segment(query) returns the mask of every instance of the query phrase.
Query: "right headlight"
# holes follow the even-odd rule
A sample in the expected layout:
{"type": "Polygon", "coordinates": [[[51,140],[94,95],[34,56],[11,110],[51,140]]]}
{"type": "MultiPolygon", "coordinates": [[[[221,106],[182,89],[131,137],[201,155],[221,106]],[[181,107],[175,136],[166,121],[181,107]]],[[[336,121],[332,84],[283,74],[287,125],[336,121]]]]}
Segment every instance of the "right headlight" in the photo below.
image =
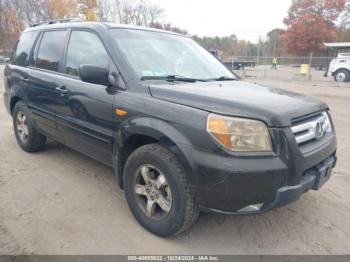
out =
{"type": "Polygon", "coordinates": [[[265,152],[272,151],[272,147],[270,135],[266,125],[260,121],[241,118],[223,116],[215,114],[209,114],[207,121],[207,130],[210,135],[218,142],[227,149],[233,152],[265,152]]]}

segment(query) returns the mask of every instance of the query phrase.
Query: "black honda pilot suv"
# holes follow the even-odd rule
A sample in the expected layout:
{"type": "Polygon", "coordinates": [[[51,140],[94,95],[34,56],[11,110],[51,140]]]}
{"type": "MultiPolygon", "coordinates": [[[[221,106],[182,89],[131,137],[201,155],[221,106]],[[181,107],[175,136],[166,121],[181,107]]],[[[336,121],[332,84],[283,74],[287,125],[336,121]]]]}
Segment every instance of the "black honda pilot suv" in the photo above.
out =
{"type": "Polygon", "coordinates": [[[155,234],[166,237],[183,232],[196,221],[199,211],[238,215],[258,214],[297,200],[304,193],[311,189],[318,190],[330,177],[332,168],[336,165],[336,137],[328,106],[319,100],[294,93],[241,81],[210,53],[189,38],[175,33],[145,28],[99,23],[79,22],[51,23],[29,27],[21,35],[12,58],[5,68],[5,90],[4,101],[12,118],[16,138],[23,151],[34,152],[43,149],[47,138],[52,139],[114,168],[116,179],[120,187],[124,189],[127,201],[132,213],[141,225],[155,234]]]}

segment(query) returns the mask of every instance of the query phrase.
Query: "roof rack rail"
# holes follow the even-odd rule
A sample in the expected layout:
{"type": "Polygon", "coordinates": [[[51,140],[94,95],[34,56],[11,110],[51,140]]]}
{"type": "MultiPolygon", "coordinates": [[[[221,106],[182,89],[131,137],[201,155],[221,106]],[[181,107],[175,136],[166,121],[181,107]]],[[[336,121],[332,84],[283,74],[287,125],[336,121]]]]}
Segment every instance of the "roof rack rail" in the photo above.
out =
{"type": "Polygon", "coordinates": [[[47,25],[61,23],[78,22],[82,22],[84,21],[80,18],[65,18],[67,19],[51,20],[38,23],[36,23],[29,26],[31,27],[35,27],[43,25],[47,25]]]}

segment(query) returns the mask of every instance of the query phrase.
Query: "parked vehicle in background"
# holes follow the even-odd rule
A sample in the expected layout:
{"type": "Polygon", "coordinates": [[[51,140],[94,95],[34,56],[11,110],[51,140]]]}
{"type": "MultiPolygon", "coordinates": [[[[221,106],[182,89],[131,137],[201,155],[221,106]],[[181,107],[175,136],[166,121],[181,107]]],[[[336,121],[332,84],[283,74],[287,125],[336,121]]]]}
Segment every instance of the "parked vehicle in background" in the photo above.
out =
{"type": "Polygon", "coordinates": [[[2,56],[0,56],[0,64],[4,64],[8,62],[10,59],[6,57],[2,56]]]}
{"type": "Polygon", "coordinates": [[[232,70],[242,70],[248,67],[254,68],[256,65],[256,61],[252,60],[233,59],[231,60],[233,61],[224,62],[225,66],[232,70]]]}
{"type": "Polygon", "coordinates": [[[350,54],[348,53],[339,53],[337,57],[331,61],[328,71],[328,76],[333,76],[336,82],[349,82],[350,80],[350,54]]]}
{"type": "Polygon", "coordinates": [[[328,67],[328,69],[324,76],[327,76],[334,77],[334,80],[338,82],[349,82],[350,80],[350,53],[347,52],[339,53],[338,54],[339,50],[346,50],[350,49],[350,43],[326,43],[325,45],[329,48],[333,48],[333,53],[337,54],[337,56],[332,60],[331,61],[328,67]]]}
{"type": "Polygon", "coordinates": [[[220,56],[219,51],[216,49],[212,48],[208,50],[211,54],[219,60],[221,61],[222,59],[220,56]]]}
{"type": "Polygon", "coordinates": [[[350,58],[350,53],[339,53],[338,56],[338,58],[350,58]]]}
{"type": "Polygon", "coordinates": [[[5,88],[4,101],[7,109],[13,118],[13,127],[18,144],[25,152],[34,152],[44,149],[47,137],[53,139],[112,167],[120,187],[124,190],[130,210],[139,223],[153,233],[162,236],[176,235],[188,229],[196,220],[200,211],[237,215],[262,213],[297,200],[302,194],[310,190],[318,190],[329,180],[336,161],[336,136],[328,106],[319,100],[294,93],[241,81],[206,50],[189,38],[175,33],[146,28],[99,23],[76,23],[39,24],[22,32],[13,58],[5,69],[5,88]]]}

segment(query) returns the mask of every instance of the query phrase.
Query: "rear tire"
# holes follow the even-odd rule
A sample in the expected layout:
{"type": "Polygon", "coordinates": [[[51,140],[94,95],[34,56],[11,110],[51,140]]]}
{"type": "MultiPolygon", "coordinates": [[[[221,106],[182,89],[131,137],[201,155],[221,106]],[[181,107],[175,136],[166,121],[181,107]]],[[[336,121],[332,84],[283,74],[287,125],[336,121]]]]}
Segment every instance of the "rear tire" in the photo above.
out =
{"type": "Polygon", "coordinates": [[[345,69],[340,69],[342,70],[339,70],[335,73],[334,78],[336,82],[349,82],[350,80],[350,73],[349,71],[345,69]]]}
{"type": "Polygon", "coordinates": [[[27,107],[23,102],[20,101],[16,103],[13,113],[13,125],[16,138],[19,145],[24,151],[29,152],[36,152],[41,150],[45,147],[46,141],[46,137],[38,132],[35,128],[32,121],[30,113],[27,107]]]}
{"type": "Polygon", "coordinates": [[[131,211],[136,219],[144,228],[157,235],[164,237],[170,237],[182,233],[192,225],[197,220],[199,212],[196,201],[189,187],[185,170],[174,154],[165,147],[159,144],[150,144],[137,149],[128,159],[124,169],[124,188],[127,201],[131,211]],[[159,183],[160,187],[156,187],[159,183]]]}

